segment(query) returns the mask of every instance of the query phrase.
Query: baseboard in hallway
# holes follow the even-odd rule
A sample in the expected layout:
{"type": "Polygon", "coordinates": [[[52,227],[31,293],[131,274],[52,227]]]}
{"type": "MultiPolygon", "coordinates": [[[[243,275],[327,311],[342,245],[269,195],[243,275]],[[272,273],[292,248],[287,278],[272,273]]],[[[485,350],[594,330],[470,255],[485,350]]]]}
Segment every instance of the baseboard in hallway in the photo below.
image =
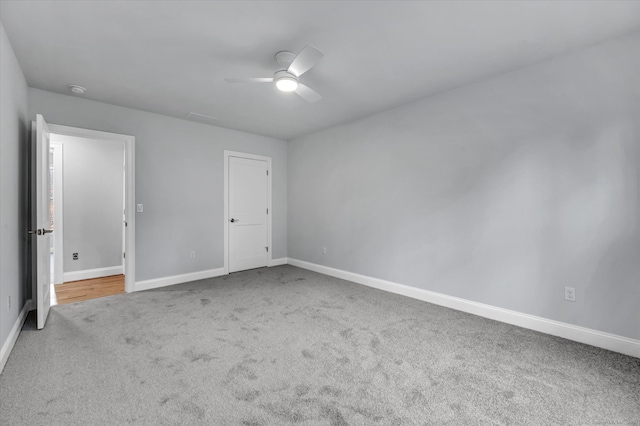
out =
{"type": "Polygon", "coordinates": [[[125,291],[125,278],[123,274],[104,277],[68,282],[54,286],[55,296],[57,300],[57,304],[63,305],[64,304],[77,302],[124,293],[125,291]]]}

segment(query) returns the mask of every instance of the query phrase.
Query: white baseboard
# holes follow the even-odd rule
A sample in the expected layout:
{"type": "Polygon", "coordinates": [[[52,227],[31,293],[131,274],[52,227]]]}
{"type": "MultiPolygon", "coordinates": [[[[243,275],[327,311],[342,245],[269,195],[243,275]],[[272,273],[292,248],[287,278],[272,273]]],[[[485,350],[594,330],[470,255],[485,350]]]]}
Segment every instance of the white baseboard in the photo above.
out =
{"type": "Polygon", "coordinates": [[[288,258],[288,264],[338,278],[386,291],[491,319],[529,329],[621,353],[627,355],[640,358],[640,340],[633,339],[561,322],[471,301],[393,282],[362,275],[321,265],[295,259],[288,258]]]}
{"type": "Polygon", "coordinates": [[[65,272],[63,275],[64,282],[83,280],[96,278],[115,275],[119,275],[124,273],[124,268],[121,264],[120,266],[116,266],[84,270],[77,271],[65,272]]]}
{"type": "Polygon", "coordinates": [[[214,269],[196,272],[178,275],[170,276],[147,280],[137,281],[134,285],[134,291],[139,291],[157,288],[193,281],[227,275],[227,273],[224,268],[214,269]]]}
{"type": "MultiPolygon", "coordinates": [[[[158,278],[149,280],[137,281],[134,286],[134,291],[139,291],[157,288],[193,281],[216,277],[229,274],[222,268],[215,269],[184,274],[158,278]]],[[[288,264],[288,258],[279,258],[271,260],[269,267],[284,265],[288,264]]]]}
{"type": "Polygon", "coordinates": [[[288,264],[288,260],[285,256],[284,258],[272,259],[269,265],[269,267],[284,265],[288,264]]]}
{"type": "Polygon", "coordinates": [[[3,344],[0,350],[0,373],[2,372],[5,366],[9,356],[13,348],[18,337],[29,312],[32,304],[32,300],[27,300],[24,305],[9,334],[6,340],[3,344]]]}

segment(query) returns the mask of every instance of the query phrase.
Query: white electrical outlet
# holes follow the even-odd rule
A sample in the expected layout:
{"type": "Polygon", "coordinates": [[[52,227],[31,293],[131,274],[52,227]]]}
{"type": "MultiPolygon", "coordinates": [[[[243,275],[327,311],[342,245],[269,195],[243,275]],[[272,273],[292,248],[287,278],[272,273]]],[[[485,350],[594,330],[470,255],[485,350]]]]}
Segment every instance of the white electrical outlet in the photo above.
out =
{"type": "Polygon", "coordinates": [[[322,254],[325,255],[327,254],[327,250],[326,247],[322,247],[322,254]]]}
{"type": "Polygon", "coordinates": [[[195,259],[196,257],[196,253],[195,251],[191,251],[189,256],[191,260],[192,259],[195,259]]]}
{"type": "Polygon", "coordinates": [[[575,302],[576,300],[576,293],[575,288],[571,287],[565,287],[565,300],[575,302]]]}

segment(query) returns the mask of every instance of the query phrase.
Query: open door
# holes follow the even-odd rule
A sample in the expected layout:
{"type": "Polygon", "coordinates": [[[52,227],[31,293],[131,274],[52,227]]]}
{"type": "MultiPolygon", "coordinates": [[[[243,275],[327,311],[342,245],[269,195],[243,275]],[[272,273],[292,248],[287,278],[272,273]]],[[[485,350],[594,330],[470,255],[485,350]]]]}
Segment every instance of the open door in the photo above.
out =
{"type": "Polygon", "coordinates": [[[37,301],[37,328],[42,329],[46,322],[50,308],[50,233],[54,231],[51,228],[49,196],[50,184],[49,165],[50,134],[47,124],[41,114],[36,116],[35,137],[35,149],[36,153],[35,164],[35,188],[36,220],[35,229],[28,231],[35,238],[36,252],[36,281],[34,297],[37,301]]]}

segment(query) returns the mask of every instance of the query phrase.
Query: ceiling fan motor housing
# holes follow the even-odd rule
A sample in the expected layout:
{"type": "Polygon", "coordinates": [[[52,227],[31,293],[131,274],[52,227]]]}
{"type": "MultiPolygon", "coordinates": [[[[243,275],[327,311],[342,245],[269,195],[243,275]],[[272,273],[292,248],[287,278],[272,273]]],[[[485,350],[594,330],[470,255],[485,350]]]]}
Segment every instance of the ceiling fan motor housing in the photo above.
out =
{"type": "Polygon", "coordinates": [[[281,79],[291,79],[297,81],[298,81],[298,78],[293,74],[285,70],[279,70],[281,71],[277,71],[274,75],[274,81],[277,81],[281,79]]]}
{"type": "Polygon", "coordinates": [[[292,52],[286,51],[281,51],[275,54],[276,63],[277,62],[284,70],[288,69],[291,64],[296,57],[296,56],[297,55],[292,52]]]}

